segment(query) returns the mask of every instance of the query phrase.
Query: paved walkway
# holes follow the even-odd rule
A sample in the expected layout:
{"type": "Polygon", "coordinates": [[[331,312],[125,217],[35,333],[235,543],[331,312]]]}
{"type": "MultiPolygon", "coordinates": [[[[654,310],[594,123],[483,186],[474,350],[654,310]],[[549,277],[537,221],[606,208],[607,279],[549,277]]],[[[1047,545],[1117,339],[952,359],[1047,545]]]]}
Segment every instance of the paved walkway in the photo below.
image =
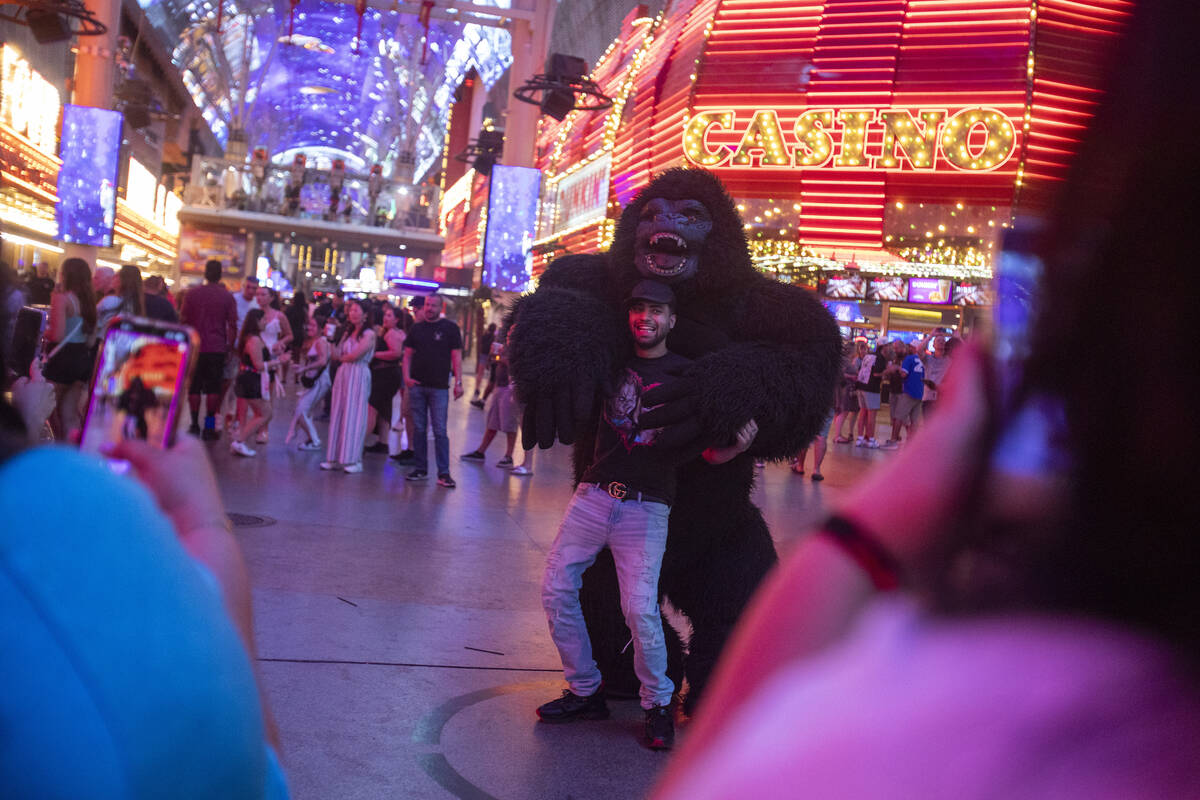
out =
{"type": "MultiPolygon", "coordinates": [[[[458,462],[458,455],[474,448],[483,430],[483,414],[462,401],[452,403],[449,422],[455,491],[403,480],[406,471],[384,457],[367,455],[363,474],[323,473],[317,466],[324,454],[286,449],[282,442],[293,403],[283,400],[270,427],[272,441],[252,460],[231,456],[223,439],[212,451],[228,511],[264,519],[265,525],[236,527],[253,578],[261,675],[281,729],[285,763],[295,799],[304,800],[407,798],[601,799],[644,796],[669,755],[645,750],[637,743],[641,714],[636,701],[612,702],[613,719],[562,726],[538,725],[533,708],[561,691],[560,669],[540,605],[539,585],[544,558],[571,493],[569,454],[563,446],[538,453],[532,477],[516,477],[493,465],[502,454],[502,440],[493,443],[486,464],[458,462]]],[[[754,492],[782,551],[828,502],[885,454],[836,444],[825,461],[823,484],[793,475],[786,465],[767,465],[754,492]]]]}

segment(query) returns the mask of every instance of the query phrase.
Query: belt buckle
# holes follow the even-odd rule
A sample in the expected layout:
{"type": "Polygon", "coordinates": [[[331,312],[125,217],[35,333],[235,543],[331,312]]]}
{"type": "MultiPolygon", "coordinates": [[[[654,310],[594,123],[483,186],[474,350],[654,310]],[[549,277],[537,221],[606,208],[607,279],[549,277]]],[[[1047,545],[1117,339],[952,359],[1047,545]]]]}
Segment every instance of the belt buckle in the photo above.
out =
{"type": "Polygon", "coordinates": [[[605,487],[608,494],[615,499],[624,500],[627,495],[628,491],[627,485],[616,481],[611,482],[605,487]]]}

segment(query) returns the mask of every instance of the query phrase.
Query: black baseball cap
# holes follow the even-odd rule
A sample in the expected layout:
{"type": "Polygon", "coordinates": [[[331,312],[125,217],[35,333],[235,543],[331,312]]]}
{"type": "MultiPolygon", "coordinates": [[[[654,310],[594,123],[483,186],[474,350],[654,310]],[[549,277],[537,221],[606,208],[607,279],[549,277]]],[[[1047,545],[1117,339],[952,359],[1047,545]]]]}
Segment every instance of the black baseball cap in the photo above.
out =
{"type": "Polygon", "coordinates": [[[653,280],[642,280],[636,284],[626,299],[626,307],[637,300],[641,300],[664,304],[674,307],[676,300],[673,290],[667,285],[653,280]]]}

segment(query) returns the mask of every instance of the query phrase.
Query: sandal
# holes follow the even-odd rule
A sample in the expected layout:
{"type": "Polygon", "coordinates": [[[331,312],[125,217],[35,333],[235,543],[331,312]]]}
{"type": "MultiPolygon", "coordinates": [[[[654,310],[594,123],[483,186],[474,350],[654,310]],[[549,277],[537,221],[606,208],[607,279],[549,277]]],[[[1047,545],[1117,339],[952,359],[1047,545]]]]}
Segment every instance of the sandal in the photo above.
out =
{"type": "Polygon", "coordinates": [[[850,437],[839,437],[835,439],[835,443],[849,443],[852,441],[850,437]]]}

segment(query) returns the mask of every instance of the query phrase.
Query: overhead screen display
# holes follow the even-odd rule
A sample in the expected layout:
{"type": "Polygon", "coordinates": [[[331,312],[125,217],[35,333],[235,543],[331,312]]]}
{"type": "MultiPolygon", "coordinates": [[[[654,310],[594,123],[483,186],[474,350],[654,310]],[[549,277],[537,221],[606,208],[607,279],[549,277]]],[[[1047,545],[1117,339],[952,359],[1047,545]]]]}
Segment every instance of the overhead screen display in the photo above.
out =
{"type": "Polygon", "coordinates": [[[532,257],[531,249],[535,234],[541,174],[536,168],[496,165],[491,173],[487,225],[484,246],[482,284],[493,288],[510,291],[523,291],[531,277],[532,257]]]}
{"type": "Polygon", "coordinates": [[[58,178],[56,216],[59,240],[65,242],[102,247],[111,246],[115,216],[118,173],[123,118],[121,112],[83,106],[67,105],[63,107],[63,117],[60,155],[62,162],[58,178]]]}

